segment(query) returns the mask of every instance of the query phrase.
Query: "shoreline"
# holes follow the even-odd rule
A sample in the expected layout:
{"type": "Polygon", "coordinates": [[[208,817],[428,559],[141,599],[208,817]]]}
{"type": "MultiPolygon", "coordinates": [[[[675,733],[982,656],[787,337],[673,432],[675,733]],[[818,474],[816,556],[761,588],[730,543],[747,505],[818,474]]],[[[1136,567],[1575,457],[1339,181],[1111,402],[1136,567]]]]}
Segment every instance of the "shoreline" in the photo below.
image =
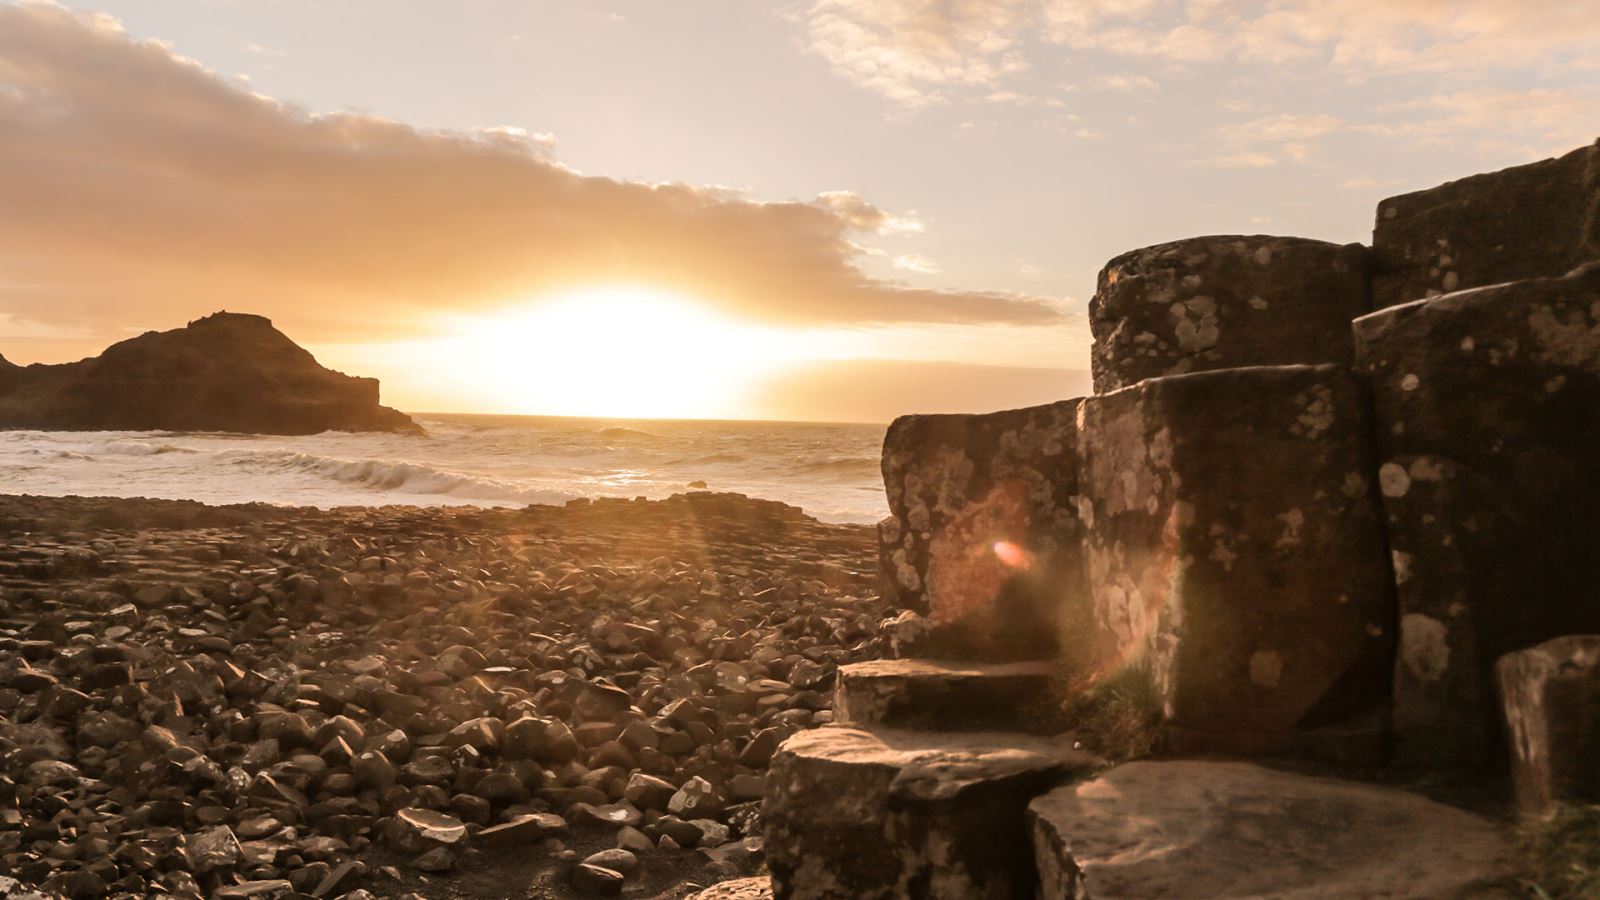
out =
{"type": "Polygon", "coordinates": [[[363,887],[378,896],[577,897],[568,875],[585,856],[624,845],[634,853],[629,896],[673,897],[760,869],[759,788],[769,754],[786,734],[830,720],[832,674],[840,663],[884,655],[876,624],[888,614],[875,590],[876,540],[872,526],[824,524],[778,502],[699,492],[659,501],[606,500],[521,508],[210,506],[192,501],[0,495],[0,771],[16,800],[0,839],[0,869],[51,892],[88,897],[160,891],[180,896],[249,896],[239,884],[259,881],[331,898],[363,887]],[[428,809],[462,824],[466,839],[441,853],[419,853],[405,836],[403,809],[428,809]]]}

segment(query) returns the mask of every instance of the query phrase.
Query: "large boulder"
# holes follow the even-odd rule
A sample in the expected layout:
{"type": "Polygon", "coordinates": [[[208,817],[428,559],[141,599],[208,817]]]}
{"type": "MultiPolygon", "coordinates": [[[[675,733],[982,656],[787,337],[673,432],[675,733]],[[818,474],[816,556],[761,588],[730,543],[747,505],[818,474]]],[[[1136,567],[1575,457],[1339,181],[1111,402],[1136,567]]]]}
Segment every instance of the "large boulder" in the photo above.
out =
{"type": "Polygon", "coordinates": [[[1024,816],[1029,801],[1073,775],[1088,773],[1100,761],[1056,741],[1013,734],[916,732],[882,728],[871,730],[833,726],[797,733],[784,743],[771,764],[761,816],[774,896],[783,900],[886,900],[890,898],[935,898],[939,900],[996,900],[1032,897],[1036,876],[1024,816]]]}
{"type": "Polygon", "coordinates": [[[191,322],[184,328],[146,334],[114,344],[98,357],[61,365],[0,366],[0,428],[91,430],[188,430],[308,435],[324,431],[421,431],[407,415],[380,405],[378,380],[349,376],[326,368],[261,316],[222,312],[191,322]]]}
{"type": "Polygon", "coordinates": [[[1379,204],[1372,248],[1379,271],[1373,285],[1374,310],[1462,289],[1531,278],[1559,276],[1600,256],[1600,146],[1599,142],[1557,158],[1458,180],[1430,189],[1386,199],[1379,204]]]}
{"type": "Polygon", "coordinates": [[[1095,393],[1105,393],[1154,377],[1236,367],[1305,363],[1349,363],[1352,356],[1349,322],[1369,310],[1366,249],[1358,245],[1339,245],[1303,238],[1235,235],[1192,238],[1133,251],[1114,258],[1102,269],[1089,314],[1093,336],[1092,367],[1095,393]]]}
{"type": "Polygon", "coordinates": [[[1400,760],[1427,767],[1454,765],[1473,770],[1505,758],[1491,669],[1499,656],[1566,634],[1600,632],[1600,614],[1589,569],[1593,556],[1594,512],[1600,500],[1600,288],[1600,265],[1591,265],[1567,277],[1530,280],[1451,294],[1373,313],[1355,323],[1360,366],[1373,388],[1383,501],[1398,588],[1400,641],[1395,677],[1395,722],[1400,760]]]}
{"type": "Polygon", "coordinates": [[[1049,405],[983,415],[915,415],[895,420],[885,438],[882,466],[891,516],[880,524],[880,583],[887,601],[925,614],[933,629],[916,650],[918,655],[1011,659],[1041,658],[1051,653],[1063,626],[1058,612],[1072,607],[1081,597],[1079,554],[1081,533],[1072,499],[1076,491],[1078,400],[1069,400],[1049,405]]]}
{"type": "Polygon", "coordinates": [[[1085,401],[1081,440],[1087,448],[1081,482],[1092,625],[1067,648],[1073,670],[1102,679],[1125,673],[1145,685],[1170,726],[1172,738],[1186,748],[1277,753],[1299,738],[1296,732],[1341,721],[1383,703],[1392,656],[1394,600],[1372,470],[1368,417],[1358,384],[1342,365],[1245,368],[1159,378],[1085,401]]]}
{"type": "Polygon", "coordinates": [[[1288,773],[1239,762],[1171,761],[1131,763],[1109,770],[1096,779],[1057,789],[1031,803],[1029,815],[1041,878],[1040,897],[1141,900],[1154,897],[1213,898],[1416,898],[1521,896],[1506,889],[1510,855],[1505,833],[1491,821],[1410,793],[1375,786],[1288,773]]]}
{"type": "Polygon", "coordinates": [[[1501,657],[1495,668],[1510,738],[1513,780],[1517,807],[1525,816],[1538,817],[1553,812],[1558,802],[1600,802],[1600,635],[1578,635],[1559,638],[1501,657]]]}

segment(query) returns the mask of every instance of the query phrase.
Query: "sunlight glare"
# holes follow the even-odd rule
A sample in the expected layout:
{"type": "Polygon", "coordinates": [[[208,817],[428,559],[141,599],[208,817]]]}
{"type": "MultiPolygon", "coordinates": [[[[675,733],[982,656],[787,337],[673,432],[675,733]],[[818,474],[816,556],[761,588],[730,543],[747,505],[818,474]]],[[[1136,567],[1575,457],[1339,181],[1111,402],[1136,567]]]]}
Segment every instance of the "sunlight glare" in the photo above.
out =
{"type": "Polygon", "coordinates": [[[642,286],[609,286],[579,290],[538,301],[500,315],[456,319],[449,377],[479,408],[558,415],[641,418],[732,417],[742,414],[744,394],[757,379],[783,369],[805,356],[805,335],[731,320],[687,298],[642,286]]]}

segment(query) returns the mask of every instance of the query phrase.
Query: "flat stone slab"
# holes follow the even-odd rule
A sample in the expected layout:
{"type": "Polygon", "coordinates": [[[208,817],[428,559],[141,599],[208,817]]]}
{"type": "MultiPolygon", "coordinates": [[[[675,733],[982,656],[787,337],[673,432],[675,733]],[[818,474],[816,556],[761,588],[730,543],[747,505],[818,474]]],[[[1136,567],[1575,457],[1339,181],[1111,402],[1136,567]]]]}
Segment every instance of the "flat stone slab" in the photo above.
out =
{"type": "Polygon", "coordinates": [[[992,664],[936,660],[894,659],[862,662],[840,667],[836,683],[834,707],[835,722],[852,725],[878,724],[938,730],[975,730],[1010,727],[1030,731],[1025,724],[1036,721],[1045,732],[1052,731],[1053,717],[1047,715],[1053,677],[1061,673],[1057,662],[1043,661],[992,664]]]}
{"type": "Polygon", "coordinates": [[[1485,818],[1406,792],[1364,784],[1281,772],[1239,762],[1135,762],[1112,769],[1094,780],[1060,788],[1034,801],[1029,808],[1043,897],[1120,898],[1341,898],[1499,896],[1496,882],[1508,876],[1508,839],[1503,829],[1485,818]]]}
{"type": "Polygon", "coordinates": [[[1086,774],[1102,764],[1095,756],[1071,750],[1071,743],[1005,732],[916,732],[897,729],[831,726],[795,734],[782,745],[772,763],[763,810],[765,844],[775,898],[1011,898],[1032,896],[1035,877],[1024,812],[1030,800],[1073,776],[1086,774]]]}

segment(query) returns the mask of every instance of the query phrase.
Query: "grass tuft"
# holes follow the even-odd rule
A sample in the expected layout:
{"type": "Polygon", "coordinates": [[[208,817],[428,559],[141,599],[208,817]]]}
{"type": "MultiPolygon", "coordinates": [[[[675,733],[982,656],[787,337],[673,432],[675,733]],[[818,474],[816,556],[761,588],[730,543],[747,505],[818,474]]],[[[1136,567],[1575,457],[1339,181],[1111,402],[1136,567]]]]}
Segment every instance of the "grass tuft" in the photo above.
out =
{"type": "Polygon", "coordinates": [[[1156,750],[1160,737],[1160,708],[1158,699],[1144,674],[1132,669],[1126,669],[1092,687],[1071,693],[1064,705],[1063,713],[1077,737],[1086,748],[1116,763],[1147,757],[1156,750]]]}
{"type": "Polygon", "coordinates": [[[1522,882],[1532,896],[1544,900],[1562,900],[1600,897],[1600,805],[1564,805],[1550,819],[1524,825],[1518,834],[1518,848],[1521,860],[1522,882]]]}

